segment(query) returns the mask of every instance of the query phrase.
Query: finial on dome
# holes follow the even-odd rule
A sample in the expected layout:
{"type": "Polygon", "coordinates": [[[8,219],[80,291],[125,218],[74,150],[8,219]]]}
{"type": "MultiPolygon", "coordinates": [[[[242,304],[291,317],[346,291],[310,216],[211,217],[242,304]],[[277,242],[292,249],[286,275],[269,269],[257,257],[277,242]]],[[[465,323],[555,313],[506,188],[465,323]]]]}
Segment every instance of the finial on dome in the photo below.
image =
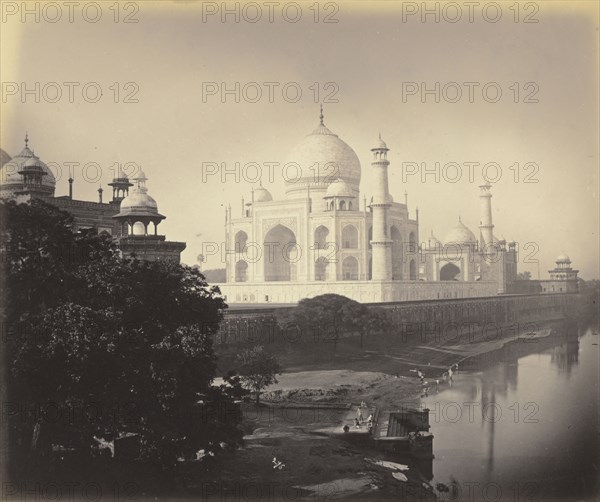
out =
{"type": "Polygon", "coordinates": [[[324,125],[324,121],[323,108],[322,104],[320,104],[320,113],[319,117],[320,121],[320,125],[324,125]]]}
{"type": "Polygon", "coordinates": [[[462,223],[462,220],[460,214],[458,218],[459,223],[462,223]]]}
{"type": "Polygon", "coordinates": [[[28,141],[29,141],[28,137],[28,133],[26,130],[25,139],[25,146],[27,149],[28,145],[28,141]]]}

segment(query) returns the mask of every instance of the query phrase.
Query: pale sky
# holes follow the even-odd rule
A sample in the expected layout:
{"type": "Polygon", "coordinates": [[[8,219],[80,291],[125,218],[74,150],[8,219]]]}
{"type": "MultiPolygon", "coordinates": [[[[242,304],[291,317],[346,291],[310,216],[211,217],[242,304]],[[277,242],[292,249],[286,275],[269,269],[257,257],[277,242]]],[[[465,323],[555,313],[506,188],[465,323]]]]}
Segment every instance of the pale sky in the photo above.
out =
{"type": "MultiPolygon", "coordinates": [[[[40,10],[39,23],[31,13],[22,21],[21,2],[2,2],[1,56],[2,104],[0,146],[13,156],[21,150],[26,129],[36,153],[44,162],[97,162],[103,169],[101,180],[84,180],[81,168],[75,170],[74,197],[97,201],[97,188],[111,181],[115,162],[140,164],[148,177],[148,189],[167,218],[159,228],[169,239],[188,242],[182,260],[193,265],[205,242],[223,242],[224,207],[231,203],[235,215],[239,214],[242,195],[249,199],[252,183],[213,176],[202,182],[203,162],[224,162],[233,170],[235,162],[284,162],[289,151],[318,124],[319,103],[336,85],[336,103],[324,102],[325,124],[355,150],[362,163],[361,196],[371,197],[370,150],[380,133],[390,149],[390,190],[396,201],[403,201],[406,189],[411,217],[419,207],[421,241],[432,231],[441,240],[459,217],[478,235],[478,186],[484,181],[480,166],[471,182],[466,166],[459,182],[404,174],[408,162],[424,163],[433,171],[436,163],[495,162],[502,167],[502,176],[492,187],[495,236],[537,245],[542,279],[562,251],[568,253],[583,279],[599,278],[598,121],[598,2],[521,2],[516,23],[514,2],[500,2],[503,16],[493,24],[476,8],[470,23],[465,2],[454,2],[464,12],[461,21],[448,22],[457,12],[447,8],[437,24],[432,14],[423,23],[419,12],[403,20],[402,8],[423,2],[320,3],[320,22],[315,22],[313,2],[299,2],[303,17],[295,23],[284,20],[281,5],[274,8],[274,22],[268,22],[268,5],[257,1],[264,18],[253,24],[247,20],[257,12],[248,8],[237,24],[232,14],[223,22],[218,14],[203,20],[201,8],[220,7],[223,2],[122,2],[117,23],[112,2],[101,2],[102,18],[93,24],[76,8],[70,23],[68,5],[56,1],[63,18],[52,24],[58,10],[40,10]],[[264,92],[256,103],[203,95],[203,82],[232,87],[257,81],[264,92]],[[402,93],[413,81],[420,88],[456,82],[464,93],[454,104],[402,93]],[[80,89],[93,81],[104,93],[97,103],[86,102],[80,89]],[[281,89],[288,82],[303,91],[297,103],[285,101],[281,89]],[[22,94],[24,84],[33,90],[37,81],[46,92],[36,104],[34,94],[22,94]],[[495,103],[485,101],[481,88],[488,83],[490,101],[499,87],[503,96],[495,103]],[[538,171],[525,184],[526,163],[537,163],[538,171]],[[265,82],[278,82],[271,104],[265,82]],[[463,82],[476,82],[473,103],[463,82]],[[70,104],[66,82],[78,82],[70,104]],[[55,88],[47,83],[56,82],[64,93],[54,104],[55,88]],[[123,101],[134,90],[138,104],[123,101]],[[328,12],[338,23],[323,23],[328,12]],[[128,13],[137,23],[122,22],[128,13]],[[519,163],[519,180],[515,179],[515,163],[519,163]],[[315,81],[321,95],[313,95],[315,81]]],[[[263,182],[276,199],[284,196],[281,170],[275,170],[275,180],[269,180],[265,168],[263,182]]],[[[68,193],[65,172],[57,184],[57,196],[68,193]]],[[[528,270],[537,278],[537,265],[519,263],[519,271],[528,270]]],[[[214,258],[204,268],[225,266],[214,258]]],[[[455,87],[447,86],[449,100],[455,97],[455,87]]],[[[85,14],[90,21],[97,14],[91,7],[85,14]]],[[[295,15],[294,7],[287,7],[288,20],[295,15]]],[[[486,13],[490,20],[497,14],[490,8],[486,13]]],[[[456,176],[455,170],[445,170],[447,177],[456,176]]],[[[95,88],[88,86],[90,100],[95,88]]]]}

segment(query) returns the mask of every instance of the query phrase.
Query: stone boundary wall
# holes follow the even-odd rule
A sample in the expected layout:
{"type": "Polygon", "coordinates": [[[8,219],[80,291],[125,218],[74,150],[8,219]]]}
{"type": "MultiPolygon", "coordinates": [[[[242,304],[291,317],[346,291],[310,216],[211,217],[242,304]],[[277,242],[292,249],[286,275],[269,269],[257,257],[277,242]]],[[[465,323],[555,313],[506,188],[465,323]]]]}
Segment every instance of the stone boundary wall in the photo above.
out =
{"type": "Polygon", "coordinates": [[[435,282],[417,281],[338,281],[332,282],[318,281],[306,282],[225,283],[218,285],[227,302],[231,303],[242,304],[296,303],[302,299],[329,293],[342,295],[362,303],[377,302],[391,302],[484,297],[496,297],[498,286],[494,281],[439,281],[435,282]]]}
{"type": "MultiPolygon", "coordinates": [[[[371,308],[378,308],[390,311],[395,326],[413,331],[425,329],[436,330],[452,324],[461,326],[476,323],[480,326],[491,324],[498,326],[520,323],[521,327],[529,323],[533,326],[540,322],[568,317],[576,314],[581,304],[581,294],[541,294],[539,295],[506,295],[493,297],[405,302],[399,303],[395,302],[367,304],[371,308]]],[[[234,308],[225,312],[225,316],[215,340],[215,345],[262,344],[315,341],[315,336],[327,337],[327,333],[317,334],[300,334],[292,328],[284,330],[277,325],[277,314],[295,307],[260,307],[254,308],[234,308]]]]}

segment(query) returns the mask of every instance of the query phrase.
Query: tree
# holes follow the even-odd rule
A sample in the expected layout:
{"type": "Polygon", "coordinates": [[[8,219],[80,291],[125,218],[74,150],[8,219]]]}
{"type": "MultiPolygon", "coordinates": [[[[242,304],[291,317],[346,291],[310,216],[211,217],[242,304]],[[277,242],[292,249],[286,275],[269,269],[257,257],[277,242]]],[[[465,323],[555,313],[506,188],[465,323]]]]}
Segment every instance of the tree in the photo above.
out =
{"type": "Polygon", "coordinates": [[[340,336],[345,333],[359,333],[361,337],[361,348],[363,344],[363,336],[372,330],[381,328],[381,322],[365,305],[344,296],[335,294],[326,294],[301,300],[296,307],[282,313],[279,317],[278,324],[286,326],[295,325],[304,333],[313,333],[314,338],[333,342],[335,352],[340,336]]]}
{"type": "Polygon", "coordinates": [[[527,271],[525,271],[517,274],[517,279],[520,280],[531,280],[531,272],[527,271]]]}
{"type": "Polygon", "coordinates": [[[357,324],[361,326],[360,333],[360,348],[364,348],[364,336],[368,335],[369,333],[389,331],[393,329],[393,319],[390,311],[379,307],[380,308],[367,309],[366,316],[363,312],[362,318],[357,319],[357,324]]]}
{"type": "Polygon", "coordinates": [[[125,433],[136,433],[140,436],[142,456],[171,466],[182,452],[202,449],[216,451],[220,442],[235,444],[242,440],[235,414],[222,412],[233,408],[240,384],[212,386],[217,364],[212,342],[226,307],[218,289],[208,286],[200,271],[169,261],[121,260],[111,239],[90,232],[72,233],[72,217],[49,205],[34,200],[31,204],[0,203],[3,275],[2,300],[5,329],[7,380],[7,402],[18,403],[22,410],[39,410],[49,403],[60,412],[58,420],[50,420],[42,413],[9,415],[11,454],[20,451],[25,459],[32,437],[39,451],[75,438],[80,452],[95,444],[94,436],[111,440],[125,433]]]}
{"type": "Polygon", "coordinates": [[[258,345],[250,349],[243,350],[237,357],[237,361],[239,365],[238,373],[240,374],[243,385],[254,393],[257,406],[259,404],[260,394],[266,387],[277,382],[276,375],[281,373],[281,367],[276,357],[265,352],[263,346],[258,345]]]}

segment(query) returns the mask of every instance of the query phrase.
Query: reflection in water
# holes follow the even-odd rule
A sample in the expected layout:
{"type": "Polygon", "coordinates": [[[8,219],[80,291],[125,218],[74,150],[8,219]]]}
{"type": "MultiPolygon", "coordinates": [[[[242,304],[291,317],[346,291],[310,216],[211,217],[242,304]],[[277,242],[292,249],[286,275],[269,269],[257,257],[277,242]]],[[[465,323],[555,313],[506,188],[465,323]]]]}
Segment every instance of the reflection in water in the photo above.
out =
{"type": "Polygon", "coordinates": [[[456,375],[452,386],[445,385],[422,400],[422,405],[430,408],[431,431],[434,435],[433,483],[448,483],[455,478],[461,487],[469,486],[474,500],[494,497],[499,489],[505,498],[532,499],[577,499],[591,496],[597,490],[598,446],[597,438],[598,380],[599,352],[598,339],[589,328],[580,332],[574,324],[565,324],[550,338],[525,347],[517,346],[494,354],[495,361],[488,356],[474,364],[478,371],[461,371],[456,375]]]}
{"type": "Polygon", "coordinates": [[[570,375],[572,367],[578,363],[579,347],[579,339],[577,338],[567,340],[567,342],[553,348],[551,352],[551,363],[557,366],[560,371],[569,375],[570,375]]]}

